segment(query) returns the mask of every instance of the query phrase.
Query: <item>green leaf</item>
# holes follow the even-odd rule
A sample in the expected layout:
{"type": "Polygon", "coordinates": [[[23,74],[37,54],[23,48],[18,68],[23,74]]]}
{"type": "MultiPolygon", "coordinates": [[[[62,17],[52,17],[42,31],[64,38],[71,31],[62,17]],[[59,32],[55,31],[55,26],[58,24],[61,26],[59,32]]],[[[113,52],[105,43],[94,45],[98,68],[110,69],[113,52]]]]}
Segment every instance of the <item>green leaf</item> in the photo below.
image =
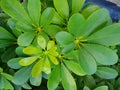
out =
{"type": "Polygon", "coordinates": [[[53,41],[49,41],[47,45],[47,50],[49,50],[55,47],[55,42],[53,41]]]}
{"type": "Polygon", "coordinates": [[[83,76],[87,74],[83,71],[83,70],[81,66],[77,63],[72,61],[68,61],[64,60],[64,62],[68,68],[69,69],[74,73],[80,76],[83,76]]]}
{"type": "Polygon", "coordinates": [[[32,89],[30,85],[27,83],[25,83],[21,85],[24,89],[31,90],[32,89]]]}
{"type": "Polygon", "coordinates": [[[34,24],[35,23],[37,25],[39,25],[40,16],[41,12],[41,5],[40,0],[28,0],[28,11],[31,18],[34,24]]]}
{"type": "Polygon", "coordinates": [[[85,44],[84,47],[90,52],[88,53],[92,53],[91,54],[99,64],[106,65],[112,65],[116,63],[117,63],[118,59],[118,57],[115,51],[112,50],[104,46],[96,44],[85,44]]]}
{"type": "Polygon", "coordinates": [[[31,21],[27,13],[20,3],[16,0],[1,0],[1,6],[5,13],[6,13],[13,18],[18,21],[29,23],[31,22],[31,21]],[[14,2],[14,6],[13,4],[14,2]]]}
{"type": "Polygon", "coordinates": [[[76,13],[80,11],[83,7],[83,5],[85,1],[86,0],[72,0],[72,13],[76,13]]]}
{"type": "Polygon", "coordinates": [[[44,60],[42,59],[40,60],[33,66],[32,71],[32,77],[36,77],[41,73],[43,68],[43,64],[44,60]]]}
{"type": "Polygon", "coordinates": [[[33,56],[25,58],[24,58],[19,61],[19,64],[22,66],[26,66],[30,65],[36,61],[38,57],[39,56],[33,56]]]}
{"type": "Polygon", "coordinates": [[[67,0],[53,0],[54,5],[58,13],[65,19],[67,19],[69,16],[69,8],[67,0]]]}
{"type": "MultiPolygon", "coordinates": [[[[83,16],[81,14],[77,13],[78,14],[73,14],[70,18],[68,22],[68,28],[69,32],[73,34],[74,36],[78,35],[76,34],[81,31],[82,24],[84,24],[85,20],[83,16]]],[[[76,0],[72,0],[74,1],[76,0]]]]}
{"type": "Polygon", "coordinates": [[[117,77],[118,76],[118,72],[114,69],[107,67],[98,67],[96,74],[98,76],[101,78],[106,79],[113,79],[117,77]]]}
{"type": "Polygon", "coordinates": [[[76,84],[74,79],[70,73],[67,69],[62,63],[61,66],[61,75],[62,79],[61,77],[62,81],[62,84],[65,90],[77,90],[76,84]]]}
{"type": "Polygon", "coordinates": [[[89,75],[94,74],[96,72],[97,68],[97,66],[95,60],[93,56],[90,56],[92,55],[88,52],[82,47],[81,47],[78,52],[79,52],[79,62],[83,70],[84,71],[89,75]],[[86,68],[86,66],[87,66],[87,67],[86,68]]]}
{"type": "Polygon", "coordinates": [[[59,63],[56,57],[52,55],[48,55],[50,60],[51,60],[53,64],[58,65],[59,63]]]}
{"type": "Polygon", "coordinates": [[[0,78],[0,89],[3,89],[4,87],[4,83],[5,85],[4,80],[4,79],[1,75],[0,78]]]}
{"type": "Polygon", "coordinates": [[[27,32],[25,33],[24,33],[19,36],[17,41],[18,45],[23,46],[29,46],[32,42],[35,36],[35,33],[33,32],[27,32]]]}
{"type": "Polygon", "coordinates": [[[89,89],[86,85],[83,89],[84,90],[90,90],[90,87],[89,89]]]}
{"type": "Polygon", "coordinates": [[[56,34],[62,30],[59,26],[55,25],[48,25],[44,27],[44,30],[51,38],[55,38],[56,34]]]}
{"type": "Polygon", "coordinates": [[[15,51],[16,54],[21,57],[25,57],[26,56],[23,52],[24,47],[20,46],[18,46],[15,51]]]}
{"type": "Polygon", "coordinates": [[[11,40],[0,40],[0,48],[4,48],[12,45],[15,43],[11,40]]]}
{"type": "Polygon", "coordinates": [[[63,47],[73,42],[74,42],[74,38],[70,33],[63,31],[60,32],[56,34],[56,39],[59,44],[63,47]],[[63,36],[64,36],[64,37],[63,38],[63,36]]]}
{"type": "Polygon", "coordinates": [[[4,78],[4,89],[7,90],[14,90],[14,88],[10,82],[4,78]]]}
{"type": "Polygon", "coordinates": [[[30,83],[34,86],[40,86],[40,85],[42,81],[42,74],[40,74],[36,77],[30,77],[30,83]]]}
{"type": "Polygon", "coordinates": [[[44,61],[43,68],[43,72],[47,73],[45,74],[50,74],[51,72],[51,66],[49,61],[47,57],[46,58],[44,61]]]}
{"type": "Polygon", "coordinates": [[[23,66],[20,66],[18,62],[23,58],[14,58],[10,59],[7,63],[7,64],[10,68],[17,69],[21,68],[23,66]]]}
{"type": "Polygon", "coordinates": [[[37,39],[38,45],[43,49],[47,48],[46,47],[46,41],[44,37],[40,35],[39,35],[37,39]]]}
{"type": "Polygon", "coordinates": [[[49,77],[47,84],[48,89],[50,90],[54,90],[58,87],[60,80],[60,65],[59,65],[55,66],[55,67],[52,71],[49,77]]]}
{"type": "Polygon", "coordinates": [[[81,36],[86,37],[92,33],[100,26],[106,22],[107,22],[109,17],[110,17],[109,14],[108,10],[103,8],[104,9],[100,9],[96,11],[89,16],[86,21],[82,26],[80,30],[77,34],[77,36],[81,36]]]}
{"type": "Polygon", "coordinates": [[[40,26],[41,25],[44,27],[49,24],[50,24],[53,18],[55,13],[55,9],[53,8],[49,8],[51,7],[47,8],[43,11],[43,12],[41,16],[40,26]]]}
{"type": "Polygon", "coordinates": [[[5,39],[10,40],[15,40],[15,37],[10,33],[6,30],[4,28],[0,27],[0,39],[4,39],[5,41],[5,39]]]}
{"type": "Polygon", "coordinates": [[[33,54],[37,54],[41,52],[42,52],[42,50],[33,46],[29,46],[23,49],[23,53],[26,54],[30,55],[33,54]]]}
{"type": "Polygon", "coordinates": [[[117,38],[120,36],[120,29],[119,31],[120,27],[120,24],[118,23],[114,23],[116,24],[113,24],[102,29],[94,33],[90,36],[88,38],[88,42],[96,43],[109,46],[111,45],[115,45],[120,44],[120,39],[117,38]]]}
{"type": "Polygon", "coordinates": [[[70,44],[65,46],[62,50],[62,53],[67,53],[75,49],[76,46],[75,43],[70,43],[70,44]]]}
{"type": "Polygon", "coordinates": [[[2,76],[8,80],[11,80],[9,81],[13,80],[13,76],[9,74],[5,73],[3,73],[2,76]]]}
{"type": "Polygon", "coordinates": [[[101,8],[100,7],[96,5],[91,5],[89,6],[84,9],[83,8],[82,15],[86,18],[87,18],[93,13],[97,10],[101,8]]]}
{"type": "Polygon", "coordinates": [[[94,89],[95,90],[108,90],[108,86],[103,85],[105,86],[100,86],[94,89]]]}
{"type": "Polygon", "coordinates": [[[33,65],[31,65],[27,67],[24,67],[16,72],[14,76],[13,83],[15,83],[17,85],[21,85],[25,83],[25,81],[26,83],[29,78],[31,74],[31,72],[33,65]]]}
{"type": "Polygon", "coordinates": [[[0,73],[4,72],[3,71],[3,70],[0,66],[0,73]]]}

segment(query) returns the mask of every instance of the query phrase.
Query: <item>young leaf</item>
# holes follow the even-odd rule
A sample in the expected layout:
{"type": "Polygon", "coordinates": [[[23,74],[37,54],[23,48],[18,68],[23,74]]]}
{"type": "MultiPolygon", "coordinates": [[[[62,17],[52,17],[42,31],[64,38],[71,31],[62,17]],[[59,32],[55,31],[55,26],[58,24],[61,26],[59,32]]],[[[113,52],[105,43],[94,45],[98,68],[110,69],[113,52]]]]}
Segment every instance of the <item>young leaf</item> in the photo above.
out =
{"type": "Polygon", "coordinates": [[[95,90],[108,90],[108,86],[100,86],[94,89],[95,90]]]}
{"type": "Polygon", "coordinates": [[[31,22],[31,21],[27,13],[20,3],[16,0],[1,0],[1,6],[5,13],[6,13],[13,18],[18,21],[29,23],[31,22]],[[14,2],[14,6],[13,4],[14,2]]]}
{"type": "Polygon", "coordinates": [[[57,88],[60,81],[60,65],[57,65],[53,70],[50,75],[47,83],[47,86],[49,90],[55,90],[57,88]]]}
{"type": "Polygon", "coordinates": [[[41,12],[41,5],[40,0],[28,0],[28,11],[31,18],[34,24],[35,23],[37,25],[39,25],[40,16],[41,12]]]}
{"type": "Polygon", "coordinates": [[[62,79],[61,77],[62,81],[62,84],[65,90],[77,90],[76,84],[74,79],[70,73],[67,69],[62,63],[61,66],[61,75],[62,79]]]}
{"type": "Polygon", "coordinates": [[[117,77],[118,76],[118,72],[114,69],[107,67],[98,67],[96,74],[98,76],[104,79],[113,79],[117,77]]]}
{"type": "Polygon", "coordinates": [[[117,63],[118,59],[118,57],[115,51],[112,50],[108,48],[101,45],[95,44],[85,44],[84,47],[90,52],[88,53],[92,53],[91,54],[99,64],[106,65],[112,65],[116,63],[117,63]]]}
{"type": "Polygon", "coordinates": [[[0,78],[0,89],[3,89],[4,87],[4,83],[5,85],[4,80],[4,79],[1,75],[0,78]]]}
{"type": "Polygon", "coordinates": [[[36,77],[42,72],[43,66],[43,62],[44,62],[42,58],[41,60],[40,60],[33,66],[32,71],[32,77],[36,77]]]}
{"type": "Polygon", "coordinates": [[[74,38],[70,33],[63,31],[60,32],[56,34],[56,39],[59,44],[63,47],[73,42],[74,42],[74,38]],[[63,36],[64,36],[64,37],[63,38],[63,36]]]}
{"type": "Polygon", "coordinates": [[[42,81],[42,74],[40,74],[36,77],[32,77],[31,75],[30,79],[30,83],[34,86],[40,86],[40,85],[42,81]]]}
{"type": "MultiPolygon", "coordinates": [[[[81,14],[77,13],[78,14],[73,14],[70,18],[68,22],[68,28],[69,32],[73,34],[75,37],[79,31],[80,32],[82,25],[83,23],[84,25],[85,19],[84,18],[81,14]]],[[[72,0],[74,1],[76,0],[72,0]]]]}
{"type": "Polygon", "coordinates": [[[48,55],[50,60],[51,60],[53,64],[58,65],[59,63],[56,57],[51,55],[48,55]]]}
{"type": "Polygon", "coordinates": [[[84,71],[89,75],[94,74],[96,72],[97,68],[97,66],[95,60],[93,56],[91,56],[91,54],[84,49],[86,48],[81,47],[78,52],[79,52],[79,62],[83,70],[84,71]],[[86,66],[87,66],[87,67],[86,68],[86,66]]]}
{"type": "Polygon", "coordinates": [[[19,65],[18,61],[19,62],[22,58],[13,58],[11,59],[7,62],[7,64],[10,68],[17,69],[21,68],[23,66],[19,65]]]}
{"type": "Polygon", "coordinates": [[[81,66],[77,63],[72,61],[68,61],[64,60],[64,62],[68,68],[69,69],[74,73],[80,76],[84,76],[86,74],[83,70],[81,66]]]}
{"type": "Polygon", "coordinates": [[[40,25],[42,25],[44,27],[49,24],[50,24],[54,16],[55,12],[54,8],[48,8],[44,10],[41,16],[41,20],[40,25]]]}
{"type": "Polygon", "coordinates": [[[24,33],[19,36],[17,41],[18,45],[23,46],[29,46],[32,42],[35,36],[35,33],[33,32],[27,32],[25,33],[24,33]]]}
{"type": "Polygon", "coordinates": [[[88,42],[96,43],[109,46],[111,45],[112,46],[119,44],[120,44],[120,39],[117,38],[120,36],[120,29],[119,31],[120,27],[120,24],[118,23],[114,23],[116,24],[113,24],[102,29],[94,33],[90,36],[88,38],[88,42]]]}
{"type": "Polygon", "coordinates": [[[49,50],[55,47],[55,42],[53,41],[49,41],[47,45],[47,50],[49,50]]]}
{"type": "Polygon", "coordinates": [[[65,19],[67,19],[69,16],[69,8],[67,0],[53,0],[54,5],[58,13],[65,19]]]}
{"type": "Polygon", "coordinates": [[[22,66],[26,66],[30,65],[37,60],[38,56],[32,56],[30,57],[24,58],[19,61],[19,64],[22,66]]]}
{"type": "Polygon", "coordinates": [[[86,0],[72,0],[72,13],[76,13],[80,11],[82,8],[85,1],[86,0]]]}
{"type": "Polygon", "coordinates": [[[29,78],[31,74],[31,71],[33,66],[31,65],[27,67],[24,67],[16,72],[14,76],[13,82],[17,85],[21,85],[25,83],[29,78]]]}

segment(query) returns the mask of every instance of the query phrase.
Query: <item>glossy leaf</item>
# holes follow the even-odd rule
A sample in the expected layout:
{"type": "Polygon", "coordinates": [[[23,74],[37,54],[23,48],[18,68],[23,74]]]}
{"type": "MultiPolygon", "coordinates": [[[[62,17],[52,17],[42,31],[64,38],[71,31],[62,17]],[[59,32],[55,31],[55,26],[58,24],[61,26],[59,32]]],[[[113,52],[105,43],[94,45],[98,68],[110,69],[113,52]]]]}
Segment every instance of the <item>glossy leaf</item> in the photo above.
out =
{"type": "MultiPolygon", "coordinates": [[[[68,28],[69,32],[73,34],[74,36],[78,35],[76,34],[81,31],[81,28],[84,23],[85,23],[85,19],[84,18],[81,14],[77,13],[78,14],[73,14],[70,18],[68,22],[68,28]]],[[[76,0],[72,0],[74,1],[76,0]]]]}
{"type": "Polygon", "coordinates": [[[77,63],[73,61],[68,61],[64,60],[64,62],[68,68],[69,69],[74,73],[80,76],[84,76],[86,74],[83,70],[81,66],[77,63]]]}
{"type": "Polygon", "coordinates": [[[118,76],[118,72],[114,69],[107,67],[98,67],[96,74],[97,75],[102,78],[105,79],[113,79],[117,77],[118,76]]]}
{"type": "Polygon", "coordinates": [[[92,53],[91,54],[99,64],[106,65],[112,65],[116,63],[117,63],[118,59],[118,57],[115,51],[112,50],[104,46],[96,44],[85,44],[84,47],[90,52],[88,53],[92,53]]]}
{"type": "Polygon", "coordinates": [[[65,19],[67,19],[69,16],[69,8],[67,0],[53,0],[54,5],[58,13],[65,19]]]}
{"type": "Polygon", "coordinates": [[[60,31],[62,32],[57,33],[56,38],[57,42],[63,47],[73,42],[74,41],[74,37],[69,33],[64,31],[60,31]],[[64,37],[63,38],[63,36],[64,36],[64,37]]]}
{"type": "Polygon", "coordinates": [[[18,45],[23,46],[29,46],[32,42],[35,36],[35,33],[33,32],[27,32],[25,33],[24,33],[19,36],[17,41],[18,45]]]}
{"type": "Polygon", "coordinates": [[[85,49],[81,47],[78,52],[79,52],[79,62],[83,70],[89,75],[94,74],[96,72],[97,68],[97,66],[95,60],[93,56],[91,56],[91,54],[85,50],[85,49]],[[86,68],[86,66],[87,66],[87,67],[86,68]]]}
{"type": "Polygon", "coordinates": [[[39,25],[40,16],[41,12],[41,5],[40,0],[28,0],[28,11],[31,18],[34,24],[35,23],[37,25],[39,25]]]}
{"type": "Polygon", "coordinates": [[[48,89],[50,90],[54,90],[58,87],[60,80],[60,66],[58,64],[52,71],[49,77],[47,84],[48,89]]]}
{"type": "Polygon", "coordinates": [[[100,86],[94,89],[95,90],[108,90],[108,86],[100,86]]]}
{"type": "Polygon", "coordinates": [[[25,83],[29,78],[31,74],[32,66],[31,64],[30,66],[26,67],[24,67],[16,72],[14,76],[13,82],[17,85],[21,85],[25,83]]]}
{"type": "Polygon", "coordinates": [[[19,61],[19,64],[22,66],[26,66],[30,65],[37,60],[38,56],[32,56],[30,57],[24,58],[19,61]]]}
{"type": "Polygon", "coordinates": [[[33,66],[32,71],[32,77],[36,77],[42,72],[43,66],[43,60],[42,59],[40,60],[33,66]]]}
{"type": "Polygon", "coordinates": [[[18,21],[29,23],[31,22],[31,21],[27,13],[20,3],[16,0],[1,0],[1,6],[5,13],[6,13],[13,18],[18,21]],[[14,2],[14,6],[13,4],[14,2]]]}
{"type": "Polygon", "coordinates": [[[23,66],[19,65],[19,61],[23,58],[13,58],[11,59],[7,62],[7,63],[9,67],[14,69],[18,69],[22,67],[23,66]]]}
{"type": "Polygon", "coordinates": [[[72,13],[76,13],[80,11],[83,7],[83,5],[85,1],[86,0],[72,0],[72,13]]]}
{"type": "Polygon", "coordinates": [[[30,83],[35,86],[40,86],[40,85],[42,81],[42,74],[40,74],[36,77],[32,77],[31,75],[30,79],[30,83]]]}
{"type": "Polygon", "coordinates": [[[74,78],[73,77],[64,65],[62,63],[61,68],[61,75],[62,79],[61,77],[62,81],[62,84],[64,88],[64,90],[77,90],[76,84],[74,78]]]}
{"type": "Polygon", "coordinates": [[[96,43],[109,46],[112,45],[112,46],[115,45],[120,44],[120,40],[118,38],[120,35],[120,30],[119,32],[120,26],[120,24],[116,23],[117,24],[113,24],[102,29],[98,31],[97,32],[92,34],[88,39],[89,42],[96,43]]]}

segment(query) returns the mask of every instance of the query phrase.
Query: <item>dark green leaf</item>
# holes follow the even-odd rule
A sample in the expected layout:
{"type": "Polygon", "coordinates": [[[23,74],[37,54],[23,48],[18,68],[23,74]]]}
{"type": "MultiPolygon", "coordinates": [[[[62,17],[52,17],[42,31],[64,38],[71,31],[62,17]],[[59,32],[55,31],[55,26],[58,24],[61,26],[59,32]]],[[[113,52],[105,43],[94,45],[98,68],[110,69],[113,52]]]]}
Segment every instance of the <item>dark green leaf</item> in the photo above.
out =
{"type": "Polygon", "coordinates": [[[0,40],[0,48],[4,48],[12,45],[15,43],[11,40],[0,40]]]}

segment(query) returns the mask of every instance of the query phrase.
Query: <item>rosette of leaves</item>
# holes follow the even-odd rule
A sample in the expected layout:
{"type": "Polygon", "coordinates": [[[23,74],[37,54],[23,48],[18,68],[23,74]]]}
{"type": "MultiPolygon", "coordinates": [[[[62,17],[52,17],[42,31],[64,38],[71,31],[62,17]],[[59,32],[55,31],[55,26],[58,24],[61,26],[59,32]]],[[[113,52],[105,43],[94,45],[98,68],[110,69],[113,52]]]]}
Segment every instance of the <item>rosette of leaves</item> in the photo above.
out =
{"type": "Polygon", "coordinates": [[[55,11],[54,8],[49,7],[45,9],[42,13],[41,15],[41,4],[40,0],[28,0],[27,6],[27,10],[16,0],[11,0],[13,1],[7,0],[1,0],[1,6],[5,13],[12,17],[13,19],[17,21],[15,26],[18,31],[22,32],[22,33],[18,38],[17,42],[19,46],[29,46],[31,44],[35,37],[39,35],[40,34],[44,34],[44,35],[49,32],[53,32],[54,33],[50,33],[48,34],[52,36],[50,37],[54,37],[54,35],[60,30],[61,30],[59,26],[54,25],[50,25],[52,19],[53,19],[55,11]],[[14,2],[14,6],[13,4],[14,2]]]}
{"type": "MultiPolygon", "coordinates": [[[[117,71],[108,67],[100,67],[98,66],[105,65],[112,65],[118,62],[118,57],[115,51],[109,48],[109,46],[113,46],[119,44],[120,42],[120,40],[117,38],[120,34],[119,27],[120,29],[120,24],[118,23],[113,24],[103,27],[100,26],[105,23],[108,20],[105,18],[109,18],[109,14],[107,10],[105,9],[100,9],[92,13],[86,20],[81,14],[77,13],[71,16],[68,22],[67,29],[68,29],[68,33],[67,31],[62,31],[58,33],[57,32],[56,39],[58,43],[62,48],[62,53],[69,53],[69,51],[74,50],[78,52],[79,61],[78,59],[80,65],[85,72],[89,75],[91,75],[95,73],[99,76],[103,77],[109,73],[114,73],[113,77],[109,77],[111,78],[115,78],[117,75],[117,71]]],[[[107,76],[106,77],[107,79],[107,76]]]]}
{"type": "Polygon", "coordinates": [[[11,74],[4,73],[2,68],[0,66],[0,89],[3,90],[9,90],[7,89],[11,90],[15,90],[14,89],[10,81],[13,79],[13,76],[9,75],[11,74]]]}

